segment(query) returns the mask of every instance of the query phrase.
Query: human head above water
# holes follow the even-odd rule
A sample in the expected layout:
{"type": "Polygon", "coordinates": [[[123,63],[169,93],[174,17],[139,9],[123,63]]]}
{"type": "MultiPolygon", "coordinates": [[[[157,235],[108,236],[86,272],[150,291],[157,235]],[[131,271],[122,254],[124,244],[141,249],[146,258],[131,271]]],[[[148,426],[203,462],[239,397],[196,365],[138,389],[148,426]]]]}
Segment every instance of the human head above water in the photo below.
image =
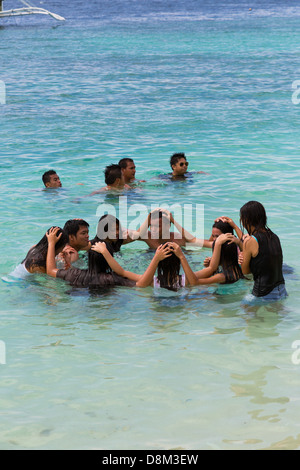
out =
{"type": "Polygon", "coordinates": [[[46,188],[50,189],[51,188],[58,188],[62,187],[62,183],[61,183],[60,179],[55,170],[50,170],[46,172],[45,172],[42,177],[43,182],[46,188]]]}
{"type": "Polygon", "coordinates": [[[217,220],[213,225],[212,230],[212,236],[213,240],[215,240],[222,234],[228,233],[232,233],[233,235],[233,227],[228,223],[221,220],[217,220]]]}
{"type": "Polygon", "coordinates": [[[107,186],[117,185],[122,185],[123,181],[124,181],[121,168],[119,165],[113,164],[106,167],[104,172],[105,176],[105,182],[107,186]]]}
{"type": "MultiPolygon", "coordinates": [[[[23,263],[25,264],[26,269],[30,271],[33,268],[46,268],[46,261],[48,249],[48,239],[46,233],[41,240],[33,247],[29,251],[23,263]]],[[[68,237],[64,230],[60,229],[57,234],[58,235],[62,234],[62,235],[55,245],[55,254],[58,255],[64,248],[68,242],[68,237]]],[[[56,227],[52,227],[46,232],[48,233],[51,229],[56,227]]]]}
{"type": "Polygon", "coordinates": [[[175,176],[183,176],[187,171],[188,167],[188,163],[186,157],[184,153],[176,153],[174,154],[173,154],[170,160],[170,165],[172,169],[174,177],[175,176]]]}
{"type": "Polygon", "coordinates": [[[136,167],[134,163],[134,160],[130,158],[124,158],[119,161],[119,165],[121,168],[122,173],[125,181],[125,183],[133,181],[135,179],[136,171],[136,167]]]}
{"type": "Polygon", "coordinates": [[[88,245],[89,241],[89,224],[85,220],[81,219],[71,219],[65,223],[64,230],[69,238],[69,245],[78,250],[83,249],[88,245]]]}
{"type": "Polygon", "coordinates": [[[267,226],[267,217],[266,212],[264,206],[260,202],[254,201],[250,201],[244,205],[240,210],[240,222],[243,227],[247,230],[248,234],[252,234],[256,231],[265,230],[269,230],[267,226]]]}
{"type": "Polygon", "coordinates": [[[150,213],[150,222],[151,238],[154,239],[169,239],[170,235],[170,230],[171,224],[170,217],[166,214],[164,210],[158,209],[157,209],[150,213]]]}
{"type": "Polygon", "coordinates": [[[122,228],[119,219],[118,219],[114,216],[109,214],[105,214],[100,218],[97,229],[97,238],[100,240],[112,242],[117,242],[120,238],[120,234],[122,230],[122,228]]]}

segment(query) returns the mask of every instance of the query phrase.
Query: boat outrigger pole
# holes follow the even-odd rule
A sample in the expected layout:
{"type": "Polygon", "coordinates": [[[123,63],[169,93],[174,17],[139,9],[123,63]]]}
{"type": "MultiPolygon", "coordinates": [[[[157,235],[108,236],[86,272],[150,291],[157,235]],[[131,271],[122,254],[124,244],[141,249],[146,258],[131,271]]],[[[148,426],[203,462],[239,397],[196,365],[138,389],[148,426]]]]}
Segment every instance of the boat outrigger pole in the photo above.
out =
{"type": "Polygon", "coordinates": [[[55,19],[59,21],[63,21],[66,19],[56,14],[42,8],[39,8],[31,6],[28,2],[24,0],[20,0],[21,2],[25,7],[26,8],[22,8],[7,10],[3,10],[3,1],[5,0],[0,0],[0,19],[6,17],[17,16],[21,16],[35,14],[41,14],[48,15],[55,19]]]}

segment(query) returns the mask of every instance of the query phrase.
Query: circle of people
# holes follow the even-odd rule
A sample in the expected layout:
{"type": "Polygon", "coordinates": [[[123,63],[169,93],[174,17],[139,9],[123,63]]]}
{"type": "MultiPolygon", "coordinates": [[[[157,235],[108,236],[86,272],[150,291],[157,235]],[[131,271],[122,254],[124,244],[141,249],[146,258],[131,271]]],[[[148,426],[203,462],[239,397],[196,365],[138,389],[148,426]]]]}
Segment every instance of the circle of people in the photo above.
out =
{"type": "MultiPolygon", "coordinates": [[[[214,221],[210,238],[203,241],[192,235],[179,225],[170,211],[158,208],[150,213],[143,224],[135,231],[123,228],[117,218],[109,214],[103,215],[99,221],[97,235],[90,241],[89,225],[84,219],[74,219],[67,221],[63,228],[51,227],[39,242],[29,250],[25,259],[12,274],[16,277],[39,273],[62,279],[75,287],[95,289],[111,286],[123,286],[145,288],[150,286],[176,291],[184,287],[191,286],[235,283],[251,274],[254,283],[252,292],[248,299],[279,300],[287,296],[283,274],[283,256],[281,244],[277,235],[271,231],[267,224],[267,215],[264,207],[259,201],[249,201],[240,208],[240,227],[228,216],[222,216],[214,221]],[[114,257],[115,253],[120,251],[122,246],[138,240],[145,242],[151,250],[155,250],[153,258],[143,274],[134,273],[123,268],[114,257]],[[212,249],[212,256],[205,259],[203,268],[195,272],[189,264],[182,248],[189,246],[198,246],[212,249]],[[88,255],[88,269],[81,269],[72,265],[78,260],[80,251],[86,251],[88,255]],[[172,225],[177,229],[179,233],[169,231],[172,225]],[[166,228],[169,235],[166,239],[166,228]]],[[[136,167],[132,159],[126,158],[120,161],[118,165],[110,165],[104,170],[106,186],[90,195],[110,190],[122,189],[141,182],[136,180],[136,167]]],[[[170,163],[172,171],[167,177],[177,180],[185,178],[189,175],[186,154],[178,153],[171,156],[170,163]]],[[[43,181],[46,189],[62,187],[61,179],[53,169],[43,175],[43,181]]]]}

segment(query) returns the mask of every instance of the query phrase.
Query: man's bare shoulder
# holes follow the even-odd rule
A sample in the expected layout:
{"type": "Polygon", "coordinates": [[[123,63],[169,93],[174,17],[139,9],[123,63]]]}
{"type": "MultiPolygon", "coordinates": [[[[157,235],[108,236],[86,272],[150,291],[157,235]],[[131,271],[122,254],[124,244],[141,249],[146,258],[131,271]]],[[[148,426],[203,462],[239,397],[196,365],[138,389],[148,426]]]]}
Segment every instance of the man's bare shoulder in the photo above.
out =
{"type": "Polygon", "coordinates": [[[108,191],[109,191],[109,189],[107,185],[106,187],[104,187],[99,190],[97,190],[91,193],[90,196],[94,196],[95,195],[104,193],[108,191]]]}

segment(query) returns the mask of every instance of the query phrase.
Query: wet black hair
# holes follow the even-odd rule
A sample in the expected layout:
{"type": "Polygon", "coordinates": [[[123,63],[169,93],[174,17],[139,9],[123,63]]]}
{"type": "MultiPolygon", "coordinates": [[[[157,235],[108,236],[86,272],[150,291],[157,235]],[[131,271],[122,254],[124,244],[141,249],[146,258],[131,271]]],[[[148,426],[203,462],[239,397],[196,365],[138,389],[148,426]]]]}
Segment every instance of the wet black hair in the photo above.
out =
{"type": "Polygon", "coordinates": [[[122,177],[122,173],[120,165],[113,164],[108,166],[107,166],[104,172],[105,178],[105,183],[108,185],[114,184],[115,182],[118,178],[121,179],[122,177]]]}
{"type": "MultiPolygon", "coordinates": [[[[111,273],[112,271],[110,267],[102,254],[94,251],[93,250],[89,250],[88,255],[88,270],[89,272],[94,274],[111,273]]],[[[114,252],[114,250],[110,243],[106,243],[106,246],[110,254],[113,256],[114,252]]],[[[96,237],[92,242],[92,246],[96,243],[102,241],[96,237]]]]}
{"type": "MultiPolygon", "coordinates": [[[[225,242],[222,246],[221,251],[220,260],[219,264],[222,268],[223,273],[226,279],[226,283],[234,283],[240,279],[244,278],[241,268],[238,261],[238,249],[235,243],[225,242]]],[[[215,246],[215,241],[213,244],[213,251],[215,246]]]]}
{"type": "Polygon", "coordinates": [[[224,222],[220,220],[218,220],[213,224],[213,228],[216,228],[220,230],[223,234],[228,233],[234,234],[233,228],[228,222],[224,222]]]}
{"type": "MultiPolygon", "coordinates": [[[[25,266],[28,271],[33,268],[37,267],[38,268],[46,268],[46,264],[48,248],[48,241],[46,233],[41,240],[33,247],[29,251],[26,257],[22,262],[25,266]]],[[[68,237],[64,230],[60,229],[57,234],[58,235],[62,234],[61,238],[56,242],[55,248],[56,254],[58,251],[62,251],[68,242],[68,237]]],[[[51,227],[48,231],[48,233],[50,229],[56,227],[51,227]]]]}
{"type": "Polygon", "coordinates": [[[122,227],[120,221],[114,216],[109,214],[105,214],[100,218],[97,229],[97,234],[92,243],[93,244],[100,241],[109,244],[113,248],[114,252],[119,252],[124,240],[120,236],[120,232],[122,231],[122,227]],[[107,238],[107,234],[110,232],[114,232],[116,236],[116,241],[109,241],[107,238]],[[119,233],[119,237],[117,239],[117,233],[116,235],[117,229],[119,233]]]}
{"type": "MultiPolygon", "coordinates": [[[[100,291],[98,290],[105,287],[122,286],[131,287],[135,286],[135,282],[129,280],[120,276],[113,272],[109,265],[102,254],[89,249],[88,256],[88,269],[81,272],[81,277],[84,281],[83,287],[87,287],[91,290],[96,291],[100,291]]],[[[113,257],[115,250],[112,243],[105,242],[109,252],[113,257]]],[[[91,242],[93,245],[101,240],[97,237],[91,242]]]]}
{"type": "Polygon", "coordinates": [[[89,228],[89,225],[85,220],[81,219],[71,219],[65,223],[64,228],[65,233],[69,236],[72,235],[76,236],[81,226],[89,228]]]}
{"type": "MultiPolygon", "coordinates": [[[[111,270],[103,255],[92,250],[88,251],[88,268],[86,269],[71,268],[65,272],[65,276],[62,278],[70,282],[73,287],[86,288],[95,293],[103,292],[103,288],[118,286],[134,287],[136,283],[118,275],[111,270]]],[[[106,244],[108,250],[112,256],[114,252],[112,247],[107,242],[106,244]]],[[[95,243],[100,240],[94,239],[95,243]]]]}
{"type": "Polygon", "coordinates": [[[58,173],[54,170],[50,170],[46,172],[45,172],[42,177],[43,182],[46,187],[46,184],[50,182],[51,176],[55,175],[58,173]]]}
{"type": "Polygon", "coordinates": [[[267,225],[267,217],[266,212],[264,206],[260,203],[256,201],[250,201],[241,207],[240,212],[240,222],[243,227],[247,230],[247,232],[251,235],[257,231],[262,231],[271,232],[267,225]],[[251,227],[255,227],[253,233],[251,227]]]}
{"type": "Polygon", "coordinates": [[[181,264],[180,260],[173,252],[171,256],[159,262],[158,267],[157,274],[157,278],[159,282],[161,288],[164,288],[169,290],[176,291],[181,287],[185,287],[180,285],[182,280],[182,276],[180,276],[180,272],[181,264]]]}

